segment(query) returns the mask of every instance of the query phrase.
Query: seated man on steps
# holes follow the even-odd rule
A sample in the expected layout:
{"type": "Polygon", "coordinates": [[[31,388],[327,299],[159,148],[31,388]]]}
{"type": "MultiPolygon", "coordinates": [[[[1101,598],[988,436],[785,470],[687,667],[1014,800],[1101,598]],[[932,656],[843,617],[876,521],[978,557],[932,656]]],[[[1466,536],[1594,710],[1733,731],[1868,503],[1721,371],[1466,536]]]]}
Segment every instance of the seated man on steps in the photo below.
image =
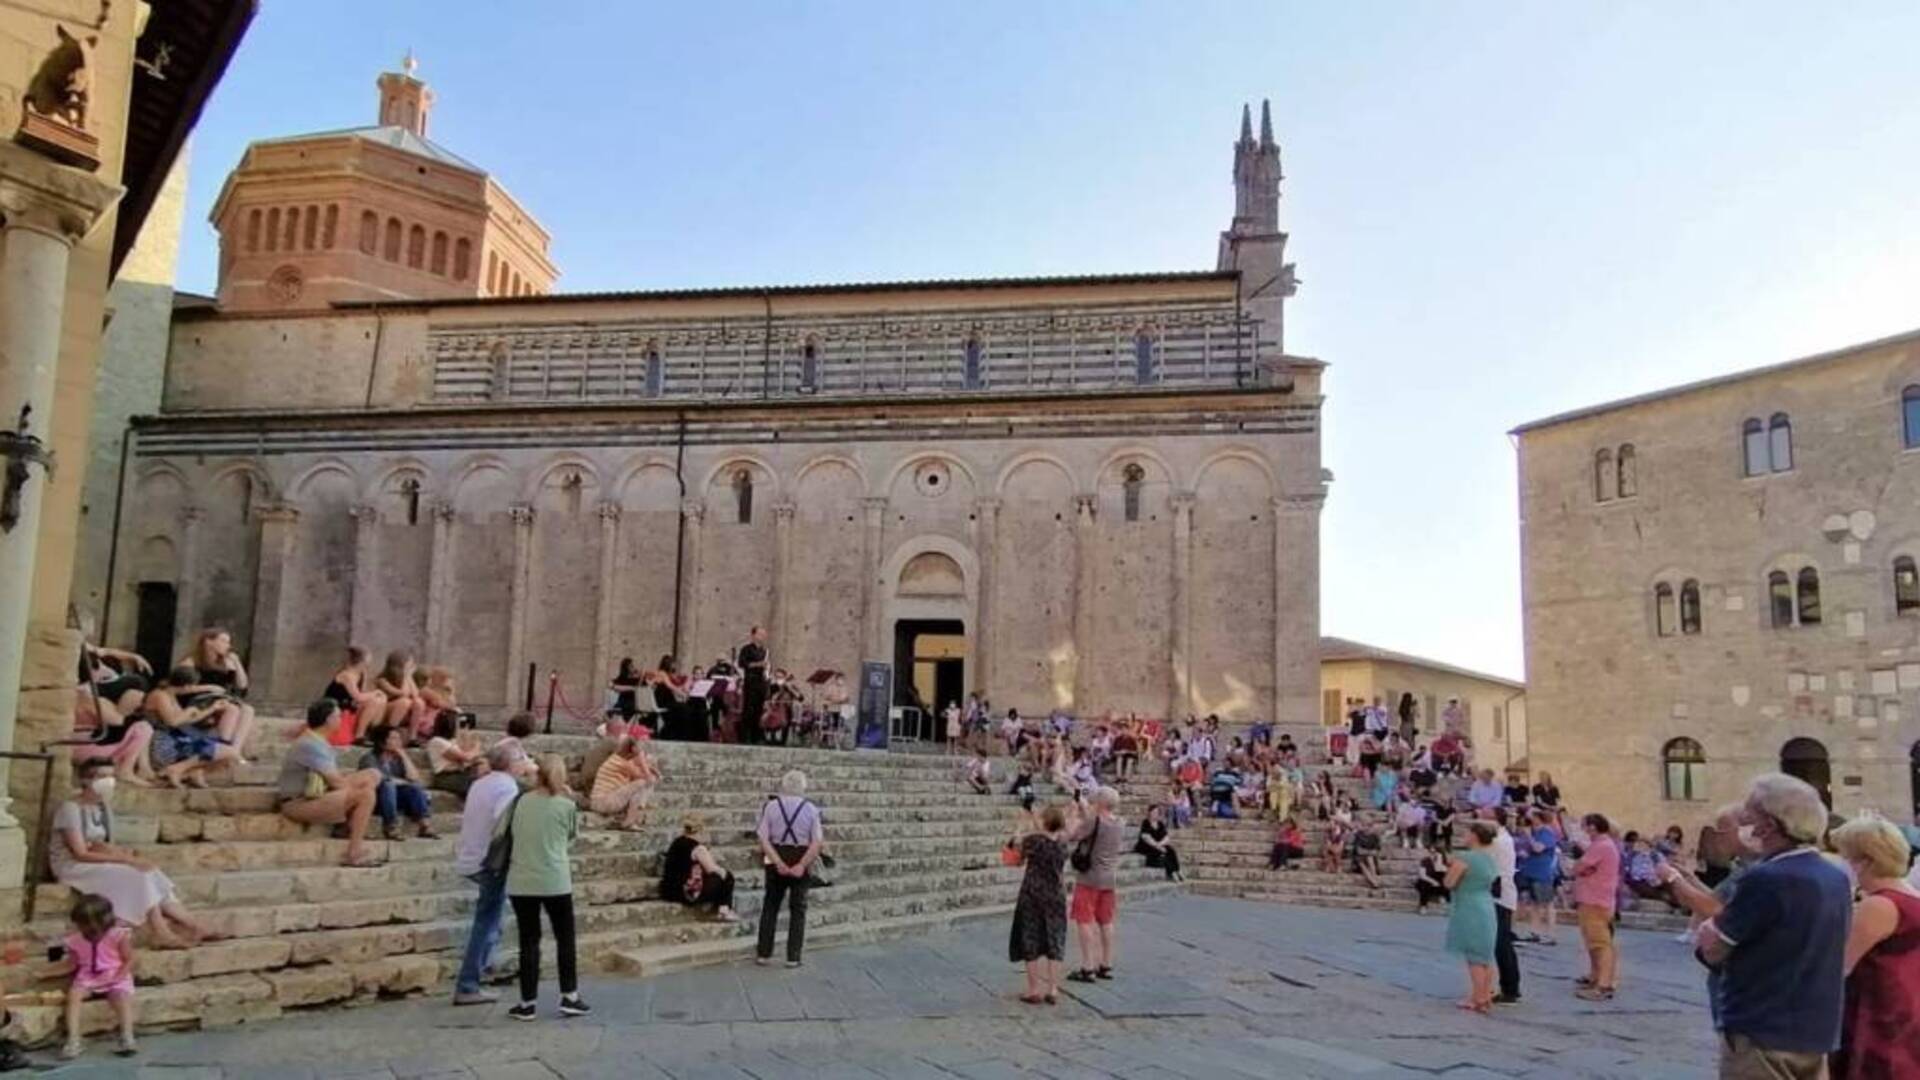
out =
{"type": "Polygon", "coordinates": [[[323,698],[311,704],[306,713],[306,732],[288,749],[279,777],[277,792],[280,814],[300,824],[344,824],[348,845],[342,865],[353,867],[372,867],[382,863],[367,850],[364,839],[383,775],[378,770],[365,769],[350,773],[340,772],[329,738],[339,725],[339,707],[336,701],[323,698]]]}

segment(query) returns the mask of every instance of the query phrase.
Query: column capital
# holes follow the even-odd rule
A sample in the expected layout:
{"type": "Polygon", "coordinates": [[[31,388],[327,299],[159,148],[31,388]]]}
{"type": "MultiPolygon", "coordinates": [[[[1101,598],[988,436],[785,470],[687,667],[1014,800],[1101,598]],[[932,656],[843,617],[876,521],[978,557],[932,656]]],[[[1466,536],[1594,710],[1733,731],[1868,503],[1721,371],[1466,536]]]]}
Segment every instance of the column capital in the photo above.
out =
{"type": "Polygon", "coordinates": [[[773,505],[773,510],[777,524],[789,524],[796,513],[796,505],[790,501],[783,501],[773,505]]]}
{"type": "Polygon", "coordinates": [[[349,507],[349,514],[360,527],[369,527],[378,523],[379,519],[378,507],[369,503],[356,503],[349,507]]]}
{"type": "Polygon", "coordinates": [[[1094,517],[1096,506],[1097,496],[1090,494],[1077,494],[1072,497],[1073,504],[1077,519],[1083,522],[1090,522],[1094,517]]]}
{"type": "Polygon", "coordinates": [[[514,525],[518,527],[529,527],[534,521],[534,505],[522,502],[512,504],[509,508],[509,514],[514,525]]]}
{"type": "Polygon", "coordinates": [[[983,516],[992,516],[997,514],[1002,505],[1002,499],[997,496],[981,496],[974,501],[974,507],[977,513],[983,516]]]}
{"type": "Polygon", "coordinates": [[[437,523],[450,523],[456,518],[456,507],[451,500],[440,499],[433,501],[429,508],[432,516],[437,523]]]}
{"type": "Polygon", "coordinates": [[[82,170],[61,164],[9,141],[0,143],[0,218],[4,218],[4,229],[29,229],[70,245],[87,235],[124,193],[124,188],[105,182],[82,170]]]}
{"type": "Polygon", "coordinates": [[[702,522],[706,513],[706,506],[703,500],[688,499],[683,503],[682,512],[685,517],[695,523],[702,522]]]}
{"type": "Polygon", "coordinates": [[[1170,505],[1174,511],[1179,512],[1190,513],[1195,505],[1196,497],[1192,491],[1175,491],[1169,497],[1170,505]]]}
{"type": "Polygon", "coordinates": [[[255,516],[262,524],[289,524],[297,522],[301,513],[300,509],[296,504],[283,502],[263,504],[255,510],[255,516]]]}
{"type": "Polygon", "coordinates": [[[871,526],[880,524],[889,505],[889,500],[884,496],[870,496],[862,498],[862,504],[867,524],[871,526]]]}
{"type": "Polygon", "coordinates": [[[600,519],[604,522],[617,522],[621,517],[623,510],[623,505],[616,501],[606,500],[598,504],[596,511],[600,519]]]}
{"type": "Polygon", "coordinates": [[[180,521],[183,526],[189,527],[203,520],[206,515],[205,509],[198,505],[190,504],[181,507],[178,512],[180,521]]]}
{"type": "Polygon", "coordinates": [[[1322,509],[1327,497],[1325,491],[1306,494],[1276,496],[1272,501],[1275,511],[1283,513],[1298,513],[1317,512],[1322,509]]]}

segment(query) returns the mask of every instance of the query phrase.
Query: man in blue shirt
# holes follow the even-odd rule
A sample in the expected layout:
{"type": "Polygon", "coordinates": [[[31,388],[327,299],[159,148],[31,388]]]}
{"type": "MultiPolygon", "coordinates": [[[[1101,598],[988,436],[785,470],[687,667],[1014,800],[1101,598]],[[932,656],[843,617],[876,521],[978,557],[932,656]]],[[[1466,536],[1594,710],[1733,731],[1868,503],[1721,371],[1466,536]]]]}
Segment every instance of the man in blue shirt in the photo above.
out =
{"type": "Polygon", "coordinates": [[[1815,846],[1826,829],[1827,811],[1816,791],[1805,782],[1783,774],[1767,774],[1754,779],[1742,811],[1742,843],[1759,855],[1720,914],[1702,924],[1696,939],[1699,957],[1710,967],[1709,987],[1717,1027],[1722,1037],[1720,1071],[1722,1078],[1766,1077],[1791,1079],[1825,1077],[1825,1055],[1838,1047],[1844,998],[1844,952],[1851,916],[1851,884],[1846,872],[1822,856],[1815,846]]]}

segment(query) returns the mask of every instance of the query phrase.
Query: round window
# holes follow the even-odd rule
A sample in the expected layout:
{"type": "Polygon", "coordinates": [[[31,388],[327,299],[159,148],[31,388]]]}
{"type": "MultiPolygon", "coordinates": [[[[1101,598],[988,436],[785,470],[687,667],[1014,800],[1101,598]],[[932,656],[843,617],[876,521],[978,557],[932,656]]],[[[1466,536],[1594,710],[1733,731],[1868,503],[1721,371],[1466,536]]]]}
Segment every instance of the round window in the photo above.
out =
{"type": "Polygon", "coordinates": [[[921,464],[915,470],[914,479],[915,487],[922,496],[932,498],[943,494],[950,486],[950,474],[946,465],[937,461],[929,461],[921,464]]]}

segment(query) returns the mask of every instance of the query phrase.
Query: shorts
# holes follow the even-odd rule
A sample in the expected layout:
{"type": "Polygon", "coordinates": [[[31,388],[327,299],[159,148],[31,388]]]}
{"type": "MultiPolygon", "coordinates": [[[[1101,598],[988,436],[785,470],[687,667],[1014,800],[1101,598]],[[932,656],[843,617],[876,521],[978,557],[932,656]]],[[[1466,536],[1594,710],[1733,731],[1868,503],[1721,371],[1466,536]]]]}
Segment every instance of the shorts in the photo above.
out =
{"type": "Polygon", "coordinates": [[[1611,947],[1613,942],[1612,911],[1598,905],[1580,904],[1577,911],[1578,925],[1584,947],[1591,950],[1611,947]]]}
{"type": "Polygon", "coordinates": [[[1530,878],[1523,878],[1516,881],[1520,899],[1539,905],[1550,905],[1555,897],[1555,889],[1552,881],[1530,878]]]}
{"type": "Polygon", "coordinates": [[[1070,921],[1079,924],[1111,925],[1114,921],[1117,904],[1117,892],[1113,889],[1103,889],[1075,883],[1070,912],[1070,921]]]}

